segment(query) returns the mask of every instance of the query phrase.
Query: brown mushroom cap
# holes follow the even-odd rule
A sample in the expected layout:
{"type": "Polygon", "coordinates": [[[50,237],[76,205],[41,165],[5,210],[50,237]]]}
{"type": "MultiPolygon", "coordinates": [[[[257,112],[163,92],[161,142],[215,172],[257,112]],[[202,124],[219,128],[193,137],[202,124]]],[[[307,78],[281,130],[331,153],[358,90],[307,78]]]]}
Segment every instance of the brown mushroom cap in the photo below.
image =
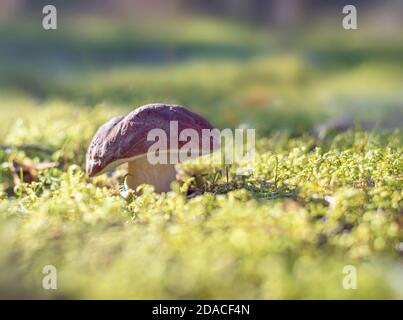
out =
{"type": "MultiPolygon", "coordinates": [[[[103,173],[123,163],[128,162],[141,155],[145,154],[156,141],[147,141],[147,135],[150,130],[158,128],[164,130],[169,138],[170,126],[170,121],[178,121],[178,133],[185,129],[195,129],[201,137],[202,129],[213,129],[212,125],[205,119],[181,106],[176,105],[156,104],[149,104],[141,107],[133,111],[126,116],[115,117],[100,127],[96,133],[88,149],[86,157],[86,172],[88,176],[95,176],[103,173]]],[[[187,141],[178,141],[178,148],[182,147],[187,141]]],[[[200,140],[200,151],[201,149],[201,139],[200,140]]]]}

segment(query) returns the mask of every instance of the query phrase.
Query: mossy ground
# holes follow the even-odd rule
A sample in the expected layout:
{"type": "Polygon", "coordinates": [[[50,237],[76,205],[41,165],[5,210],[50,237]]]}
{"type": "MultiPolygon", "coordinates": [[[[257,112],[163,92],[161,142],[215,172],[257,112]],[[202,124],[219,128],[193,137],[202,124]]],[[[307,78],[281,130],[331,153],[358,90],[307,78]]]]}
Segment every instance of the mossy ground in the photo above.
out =
{"type": "MultiPolygon", "coordinates": [[[[356,127],[342,133],[329,133],[324,139],[316,139],[312,133],[313,126],[330,115],[345,108],[369,119],[389,119],[401,116],[402,64],[364,43],[362,52],[374,53],[361,57],[359,48],[354,50],[356,61],[346,63],[343,54],[350,52],[348,47],[340,47],[337,58],[315,46],[314,40],[300,51],[284,52],[262,55],[255,52],[261,39],[247,28],[242,34],[227,26],[226,40],[178,37],[176,45],[191,52],[195,42],[215,53],[235,48],[249,56],[242,60],[203,59],[190,62],[179,61],[151,68],[142,66],[114,67],[107,70],[99,67],[73,74],[63,81],[55,79],[36,81],[35,72],[20,78],[14,73],[13,88],[5,87],[1,90],[0,111],[2,122],[0,129],[0,296],[35,298],[257,298],[403,298],[402,252],[403,248],[402,181],[403,157],[402,133],[400,129],[381,128],[366,132],[356,127]],[[220,128],[244,125],[257,128],[257,158],[253,174],[244,178],[235,174],[236,165],[230,168],[228,182],[225,175],[217,175],[218,167],[189,163],[181,166],[180,171],[185,184],[174,184],[172,192],[159,195],[146,186],[141,196],[124,199],[119,196],[119,188],[125,169],[90,180],[83,171],[86,148],[97,127],[113,116],[126,113],[140,104],[159,101],[184,104],[199,112],[220,128]],[[42,290],[42,270],[45,265],[54,265],[58,272],[58,290],[42,290]],[[52,168],[31,171],[33,183],[20,183],[26,176],[11,172],[19,163],[33,169],[37,163],[54,163],[52,168]],[[345,290],[342,285],[345,265],[355,265],[358,277],[357,290],[345,290]],[[308,61],[315,53],[321,63],[317,66],[308,61]],[[195,177],[202,181],[195,193],[195,177]],[[242,38],[235,41],[232,32],[242,38]]],[[[113,48],[108,41],[127,44],[133,35],[125,34],[96,44],[106,49],[113,48]]],[[[87,44],[68,37],[72,43],[87,44]]],[[[402,50],[397,44],[393,52],[402,50]]]]}

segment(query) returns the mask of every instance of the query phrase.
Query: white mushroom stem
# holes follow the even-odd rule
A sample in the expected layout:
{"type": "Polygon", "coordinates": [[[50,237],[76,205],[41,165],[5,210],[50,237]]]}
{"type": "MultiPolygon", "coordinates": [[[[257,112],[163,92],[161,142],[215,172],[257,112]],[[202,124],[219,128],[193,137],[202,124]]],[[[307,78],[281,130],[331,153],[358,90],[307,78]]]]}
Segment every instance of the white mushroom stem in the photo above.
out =
{"type": "Polygon", "coordinates": [[[147,154],[128,163],[128,175],[126,178],[126,183],[129,188],[135,191],[137,187],[142,184],[146,184],[153,185],[158,193],[170,191],[170,185],[176,178],[175,164],[150,164],[147,158],[147,154]]]}

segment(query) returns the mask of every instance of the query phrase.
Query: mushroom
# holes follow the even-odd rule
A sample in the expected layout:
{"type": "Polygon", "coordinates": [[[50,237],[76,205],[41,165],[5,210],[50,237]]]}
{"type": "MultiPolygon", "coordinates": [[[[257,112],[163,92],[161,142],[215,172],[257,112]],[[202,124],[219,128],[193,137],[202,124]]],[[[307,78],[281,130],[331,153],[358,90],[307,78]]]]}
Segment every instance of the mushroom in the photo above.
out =
{"type": "Polygon", "coordinates": [[[169,192],[171,182],[175,180],[176,176],[175,164],[181,161],[180,153],[183,146],[190,143],[193,157],[202,155],[214,151],[218,146],[217,136],[208,136],[208,150],[200,137],[197,142],[178,139],[178,135],[186,129],[191,129],[204,139],[203,129],[213,130],[212,125],[205,119],[181,106],[162,104],[148,104],[133,111],[126,116],[120,116],[112,119],[100,127],[93,138],[86,155],[86,174],[91,177],[99,175],[124,163],[128,163],[128,173],[126,177],[125,186],[134,190],[141,184],[149,184],[154,186],[156,192],[169,192]],[[168,162],[156,163],[150,160],[150,147],[155,144],[155,140],[149,138],[149,132],[153,129],[159,129],[167,138],[168,142],[165,147],[159,148],[157,155],[160,151],[170,157],[168,162]],[[172,130],[172,124],[177,124],[177,130],[172,130]],[[177,161],[172,161],[171,156],[176,156],[177,161]]]}

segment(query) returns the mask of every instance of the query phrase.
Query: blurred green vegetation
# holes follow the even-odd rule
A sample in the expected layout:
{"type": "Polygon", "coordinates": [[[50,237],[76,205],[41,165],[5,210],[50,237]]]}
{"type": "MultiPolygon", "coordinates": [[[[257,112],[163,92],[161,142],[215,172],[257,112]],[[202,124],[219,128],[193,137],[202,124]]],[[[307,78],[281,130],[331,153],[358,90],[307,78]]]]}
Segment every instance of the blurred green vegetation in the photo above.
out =
{"type": "Polygon", "coordinates": [[[403,44],[395,39],[378,39],[362,34],[330,34],[323,30],[290,35],[230,23],[202,19],[168,24],[163,33],[148,26],[137,27],[104,21],[76,21],[53,35],[28,26],[0,28],[0,204],[0,297],[55,298],[402,298],[402,245],[403,241],[402,188],[403,151],[401,126],[403,117],[403,44]],[[233,166],[228,182],[223,175],[215,181],[216,167],[185,163],[180,169],[185,185],[175,185],[171,193],[159,195],[146,186],[143,196],[123,200],[118,193],[124,169],[90,180],[83,172],[86,148],[97,128],[112,117],[152,101],[182,104],[203,115],[219,128],[245,126],[257,129],[257,160],[255,173],[247,177],[238,177],[233,166]],[[330,132],[319,140],[313,133],[314,127],[337,115],[349,113],[358,123],[344,133],[330,132]],[[41,289],[42,267],[49,264],[56,265],[59,277],[58,290],[50,292],[41,289]],[[358,290],[342,289],[343,267],[348,264],[356,265],[358,272],[358,290]],[[204,180],[203,193],[192,197],[188,195],[202,171],[204,180]],[[17,169],[23,165],[31,169],[33,183],[18,183],[25,178],[17,169]],[[373,123],[374,131],[364,133],[359,126],[362,121],[373,123]],[[55,163],[51,169],[35,170],[42,163],[55,163]]]}

